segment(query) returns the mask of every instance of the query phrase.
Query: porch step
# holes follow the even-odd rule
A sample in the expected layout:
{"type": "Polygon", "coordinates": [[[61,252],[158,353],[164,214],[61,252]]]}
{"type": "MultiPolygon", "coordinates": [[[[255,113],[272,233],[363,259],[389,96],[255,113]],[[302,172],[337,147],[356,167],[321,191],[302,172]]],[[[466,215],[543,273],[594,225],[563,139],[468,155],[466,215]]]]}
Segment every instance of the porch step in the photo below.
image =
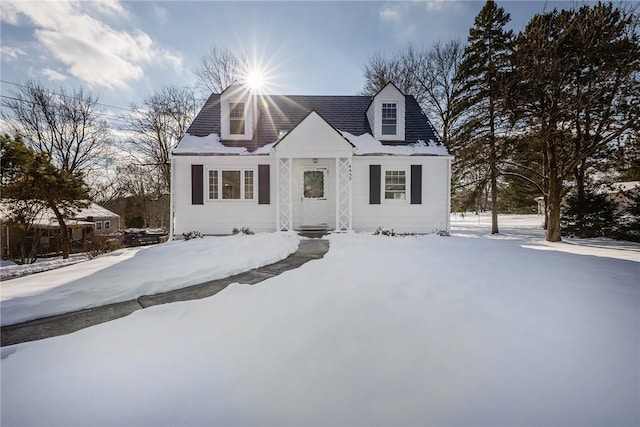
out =
{"type": "Polygon", "coordinates": [[[297,231],[298,235],[304,237],[308,238],[319,239],[331,233],[329,230],[325,229],[308,229],[304,230],[299,230],[297,231]]]}

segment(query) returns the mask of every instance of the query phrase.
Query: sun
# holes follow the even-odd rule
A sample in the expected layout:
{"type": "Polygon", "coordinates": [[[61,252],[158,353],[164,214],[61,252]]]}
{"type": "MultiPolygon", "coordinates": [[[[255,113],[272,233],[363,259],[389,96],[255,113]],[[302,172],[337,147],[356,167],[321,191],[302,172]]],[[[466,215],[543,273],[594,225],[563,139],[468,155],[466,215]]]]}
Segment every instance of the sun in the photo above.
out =
{"type": "Polygon", "coordinates": [[[254,69],[248,72],[245,79],[245,82],[250,91],[254,93],[259,93],[264,91],[266,85],[266,81],[264,73],[260,70],[254,69]]]}

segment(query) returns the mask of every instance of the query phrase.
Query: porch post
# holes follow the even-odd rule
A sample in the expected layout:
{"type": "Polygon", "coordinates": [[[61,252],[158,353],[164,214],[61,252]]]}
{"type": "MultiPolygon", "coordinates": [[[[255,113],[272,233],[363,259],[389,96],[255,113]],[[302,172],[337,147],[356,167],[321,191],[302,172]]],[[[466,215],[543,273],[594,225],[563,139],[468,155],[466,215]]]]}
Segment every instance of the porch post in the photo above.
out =
{"type": "Polygon", "coordinates": [[[289,174],[288,199],[289,205],[288,204],[289,220],[288,231],[293,231],[293,209],[292,204],[293,206],[292,200],[293,194],[292,190],[293,182],[293,172],[294,174],[293,165],[293,159],[289,158],[288,160],[289,168],[288,170],[289,174]]]}
{"type": "Polygon", "coordinates": [[[352,227],[352,173],[351,169],[352,165],[352,160],[349,156],[344,158],[336,158],[336,231],[350,231],[352,227]]]}
{"type": "Polygon", "coordinates": [[[280,203],[281,196],[280,193],[280,159],[276,157],[275,167],[276,165],[276,177],[275,181],[277,185],[276,186],[276,231],[282,231],[280,226],[281,222],[280,203]]]}
{"type": "Polygon", "coordinates": [[[335,177],[336,175],[335,182],[336,183],[335,190],[335,230],[336,232],[340,231],[340,206],[341,202],[340,191],[340,182],[341,178],[340,167],[340,161],[339,157],[335,157],[335,177]]]}
{"type": "Polygon", "coordinates": [[[292,230],[292,158],[279,158],[276,163],[277,183],[277,231],[288,231],[292,230]]]}

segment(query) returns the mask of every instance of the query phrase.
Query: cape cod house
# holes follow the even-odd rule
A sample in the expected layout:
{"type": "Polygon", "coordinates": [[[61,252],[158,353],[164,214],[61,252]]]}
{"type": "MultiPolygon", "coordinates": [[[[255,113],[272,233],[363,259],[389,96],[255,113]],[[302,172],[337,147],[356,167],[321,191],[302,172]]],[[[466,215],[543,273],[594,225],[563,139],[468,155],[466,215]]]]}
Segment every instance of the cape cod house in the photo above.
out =
{"type": "Polygon", "coordinates": [[[171,236],[195,230],[212,235],[230,234],[233,228],[247,227],[256,232],[312,229],[370,231],[382,228],[402,232],[428,233],[449,229],[451,156],[413,96],[404,94],[390,82],[374,96],[289,96],[254,95],[237,82],[221,93],[211,95],[182,139],[172,153],[171,236]]]}

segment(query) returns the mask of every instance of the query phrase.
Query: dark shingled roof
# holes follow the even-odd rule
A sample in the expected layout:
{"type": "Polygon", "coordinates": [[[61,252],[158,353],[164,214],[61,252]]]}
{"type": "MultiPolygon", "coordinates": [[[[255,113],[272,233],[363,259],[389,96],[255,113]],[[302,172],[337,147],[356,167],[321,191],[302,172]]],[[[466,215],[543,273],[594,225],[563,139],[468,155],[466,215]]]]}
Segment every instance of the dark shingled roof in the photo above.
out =
{"type": "MultiPolygon", "coordinates": [[[[366,116],[366,111],[372,99],[370,96],[309,96],[297,95],[289,96],[279,95],[255,96],[254,101],[258,103],[258,120],[252,141],[221,140],[223,144],[232,147],[242,146],[252,151],[259,147],[275,142],[281,130],[289,131],[299,124],[313,109],[336,129],[358,136],[367,133],[372,133],[366,116]]],[[[407,95],[405,117],[405,141],[388,142],[394,145],[405,143],[414,143],[420,140],[426,141],[433,140],[439,145],[441,141],[437,133],[423,112],[413,96],[407,95]]],[[[212,94],[187,131],[191,135],[203,137],[213,133],[221,135],[220,94],[212,94]]]]}

